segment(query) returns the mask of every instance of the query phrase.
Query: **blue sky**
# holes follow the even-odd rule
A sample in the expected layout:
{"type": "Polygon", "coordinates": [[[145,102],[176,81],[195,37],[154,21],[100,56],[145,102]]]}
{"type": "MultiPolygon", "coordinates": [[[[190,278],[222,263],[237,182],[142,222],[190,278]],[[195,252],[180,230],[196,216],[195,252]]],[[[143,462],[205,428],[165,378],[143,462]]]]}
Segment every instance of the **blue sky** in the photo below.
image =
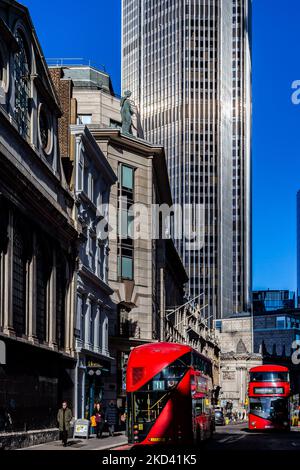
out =
{"type": "MultiPolygon", "coordinates": [[[[291,101],[291,85],[294,80],[300,80],[300,56],[299,52],[300,36],[299,20],[300,16],[300,4],[299,0],[253,0],[253,288],[284,288],[295,289],[296,283],[296,193],[300,186],[300,106],[293,105],[291,101]]],[[[22,0],[29,8],[46,58],[84,58],[96,65],[104,64],[107,70],[111,75],[116,92],[120,92],[120,0],[89,0],[85,2],[80,0],[22,0]]]]}

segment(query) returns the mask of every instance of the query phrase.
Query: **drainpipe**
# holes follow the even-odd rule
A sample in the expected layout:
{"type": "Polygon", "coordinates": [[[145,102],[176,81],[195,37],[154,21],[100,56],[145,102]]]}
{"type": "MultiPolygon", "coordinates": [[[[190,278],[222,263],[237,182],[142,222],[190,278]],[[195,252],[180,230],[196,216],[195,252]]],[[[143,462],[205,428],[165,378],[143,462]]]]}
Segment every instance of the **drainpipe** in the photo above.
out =
{"type": "Polygon", "coordinates": [[[75,418],[76,420],[79,419],[78,414],[78,409],[79,405],[78,400],[78,380],[79,362],[79,355],[77,351],[76,353],[76,362],[75,375],[74,400],[74,404],[75,418]]]}
{"type": "Polygon", "coordinates": [[[164,341],[165,321],[165,305],[164,280],[164,269],[160,267],[160,341],[164,341]]]}

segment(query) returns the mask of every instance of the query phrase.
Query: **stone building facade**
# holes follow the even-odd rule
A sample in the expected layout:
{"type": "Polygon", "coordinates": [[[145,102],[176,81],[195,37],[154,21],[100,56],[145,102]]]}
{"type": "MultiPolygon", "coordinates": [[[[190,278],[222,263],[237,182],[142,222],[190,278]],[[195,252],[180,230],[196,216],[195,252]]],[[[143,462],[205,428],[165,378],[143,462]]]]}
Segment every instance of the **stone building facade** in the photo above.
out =
{"type": "Polygon", "coordinates": [[[58,67],[50,68],[54,81],[59,76],[62,83],[72,81],[72,91],[65,83],[62,88],[64,104],[71,97],[68,114],[71,122],[85,123],[98,146],[99,151],[105,158],[118,178],[118,183],[112,186],[109,197],[110,208],[114,208],[114,214],[108,214],[110,224],[116,230],[109,234],[108,283],[113,292],[112,298],[114,311],[109,317],[108,325],[109,339],[109,352],[116,359],[111,364],[111,376],[103,378],[105,391],[104,404],[111,398],[119,398],[119,405],[124,404],[126,364],[131,348],[145,342],[159,341],[161,332],[161,316],[156,298],[159,294],[156,290],[156,241],[152,239],[152,204],[159,203],[172,204],[164,151],[161,146],[153,146],[141,139],[137,138],[137,120],[135,115],[133,126],[135,135],[125,136],[121,134],[120,99],[115,95],[108,75],[91,67],[58,67]],[[129,235],[131,220],[130,207],[134,204],[144,206],[150,215],[141,226],[141,236],[133,241],[129,235]],[[121,223],[121,230],[126,232],[119,236],[119,223],[121,223]],[[119,213],[122,220],[119,222],[119,213]]]}
{"type": "Polygon", "coordinates": [[[108,346],[108,326],[110,322],[113,309],[111,298],[113,291],[108,284],[108,264],[109,242],[100,223],[104,219],[108,219],[108,208],[110,197],[111,186],[117,182],[117,176],[113,171],[106,157],[99,147],[84,121],[83,116],[78,114],[77,100],[74,96],[74,81],[68,76],[66,77],[61,68],[51,68],[50,72],[63,110],[63,114],[59,121],[59,140],[64,168],[68,178],[69,185],[74,194],[76,202],[75,206],[74,217],[82,226],[82,230],[79,247],[79,260],[76,281],[77,288],[75,344],[77,356],[75,396],[76,409],[75,416],[79,418],[89,418],[93,411],[93,406],[96,401],[106,402],[110,396],[110,392],[105,389],[103,377],[110,375],[112,358],[108,346]]]}
{"type": "Polygon", "coordinates": [[[77,275],[76,333],[75,344],[77,355],[75,399],[77,405],[76,417],[90,417],[94,409],[94,402],[106,400],[103,380],[103,376],[109,376],[113,359],[110,354],[108,344],[108,326],[111,319],[113,308],[111,297],[113,291],[108,284],[108,262],[109,246],[108,239],[99,226],[100,220],[109,218],[107,214],[111,187],[118,179],[88,129],[86,125],[73,125],[70,132],[75,139],[74,178],[74,189],[76,201],[76,215],[82,226],[82,231],[79,250],[79,261],[77,275]]]}
{"type": "Polygon", "coordinates": [[[35,430],[46,436],[56,432],[56,415],[59,402],[63,399],[69,400],[72,407],[75,363],[74,338],[74,305],[75,293],[74,272],[76,265],[78,228],[72,217],[74,198],[68,188],[60,160],[58,141],[58,121],[61,111],[45,60],[27,9],[15,1],[0,0],[0,154],[1,158],[0,173],[0,340],[5,349],[5,361],[0,366],[0,432],[8,433],[20,430],[17,446],[28,440],[29,431],[35,430]]]}
{"type": "MultiPolygon", "coordinates": [[[[218,362],[219,349],[214,342],[213,335],[209,337],[207,325],[200,327],[199,312],[185,308],[187,323],[179,322],[178,331],[175,324],[182,312],[166,317],[167,312],[184,303],[184,285],[188,278],[172,240],[152,240],[152,221],[151,216],[142,227],[142,237],[132,243],[125,237],[125,241],[110,234],[109,285],[114,290],[113,301],[116,307],[115,320],[109,325],[110,341],[110,350],[116,359],[116,381],[107,380],[113,396],[118,396],[120,405],[124,402],[125,390],[125,375],[127,359],[131,348],[144,342],[164,340],[188,343],[205,353],[207,348],[218,362]],[[200,341],[200,335],[205,332],[200,341]]],[[[63,81],[73,80],[72,98],[76,100],[78,122],[85,122],[118,177],[118,184],[111,188],[110,203],[117,210],[122,212],[122,221],[128,223],[127,210],[122,201],[126,197],[130,203],[141,204],[150,209],[153,204],[165,204],[170,207],[172,203],[170,188],[163,147],[150,144],[141,138],[142,134],[137,113],[133,117],[133,135],[126,135],[121,134],[120,99],[114,94],[109,76],[100,70],[84,66],[66,66],[59,69],[53,67],[51,72],[63,74],[63,81]]]]}
{"type": "Polygon", "coordinates": [[[221,351],[220,362],[220,384],[221,388],[220,397],[220,404],[225,407],[228,403],[232,404],[233,410],[244,410],[247,406],[248,400],[247,396],[249,376],[249,370],[253,367],[258,366],[262,364],[262,356],[258,353],[254,353],[253,346],[253,331],[252,318],[248,313],[238,316],[234,316],[224,319],[215,321],[215,325],[221,351]]]}

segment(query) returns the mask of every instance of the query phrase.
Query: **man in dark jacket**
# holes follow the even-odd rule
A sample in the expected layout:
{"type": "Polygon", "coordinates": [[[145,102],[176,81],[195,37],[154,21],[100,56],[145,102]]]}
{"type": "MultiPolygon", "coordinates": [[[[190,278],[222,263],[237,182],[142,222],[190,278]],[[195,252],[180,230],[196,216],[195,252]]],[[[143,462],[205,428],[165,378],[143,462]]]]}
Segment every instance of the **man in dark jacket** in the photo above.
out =
{"type": "Polygon", "coordinates": [[[70,409],[69,409],[66,401],[65,400],[62,404],[62,408],[60,408],[57,415],[57,419],[59,426],[60,436],[64,447],[68,446],[67,445],[68,436],[70,428],[70,424],[72,419],[72,413],[70,409]]]}
{"type": "Polygon", "coordinates": [[[105,419],[108,425],[109,433],[109,435],[113,437],[115,431],[115,427],[117,423],[118,415],[118,409],[114,401],[112,399],[106,409],[105,415],[105,419]]]}

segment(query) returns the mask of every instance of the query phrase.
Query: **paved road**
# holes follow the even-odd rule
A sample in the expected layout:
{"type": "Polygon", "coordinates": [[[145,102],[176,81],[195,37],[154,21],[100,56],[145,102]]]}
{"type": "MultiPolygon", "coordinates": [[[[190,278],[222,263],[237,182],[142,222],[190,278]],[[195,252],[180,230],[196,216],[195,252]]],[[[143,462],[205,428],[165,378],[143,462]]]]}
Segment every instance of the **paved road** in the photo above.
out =
{"type": "MultiPolygon", "coordinates": [[[[259,451],[282,450],[280,451],[292,450],[300,452],[300,428],[293,428],[291,432],[286,433],[282,432],[266,431],[267,432],[249,431],[247,428],[247,423],[232,425],[224,426],[218,426],[212,440],[204,442],[200,449],[207,451],[259,451]]],[[[124,445],[119,446],[114,450],[129,450],[132,446],[124,445]]]]}
{"type": "Polygon", "coordinates": [[[230,425],[216,428],[216,432],[213,439],[205,444],[204,447],[207,450],[242,450],[240,451],[259,450],[293,450],[300,451],[300,429],[294,427],[290,433],[269,431],[265,432],[249,431],[246,424],[240,424],[236,425],[230,425]]]}
{"type": "MultiPolygon", "coordinates": [[[[203,450],[212,451],[228,451],[235,450],[239,451],[276,450],[291,450],[300,451],[300,428],[294,428],[290,433],[249,431],[246,424],[230,425],[216,428],[216,432],[212,440],[204,443],[203,450]]],[[[47,444],[39,445],[21,450],[60,450],[64,451],[71,450],[101,450],[108,449],[129,450],[131,446],[128,446],[126,437],[123,433],[115,436],[114,438],[106,437],[100,440],[92,438],[87,441],[80,439],[70,439],[69,444],[67,448],[62,447],[61,442],[56,441],[47,444]]]]}

